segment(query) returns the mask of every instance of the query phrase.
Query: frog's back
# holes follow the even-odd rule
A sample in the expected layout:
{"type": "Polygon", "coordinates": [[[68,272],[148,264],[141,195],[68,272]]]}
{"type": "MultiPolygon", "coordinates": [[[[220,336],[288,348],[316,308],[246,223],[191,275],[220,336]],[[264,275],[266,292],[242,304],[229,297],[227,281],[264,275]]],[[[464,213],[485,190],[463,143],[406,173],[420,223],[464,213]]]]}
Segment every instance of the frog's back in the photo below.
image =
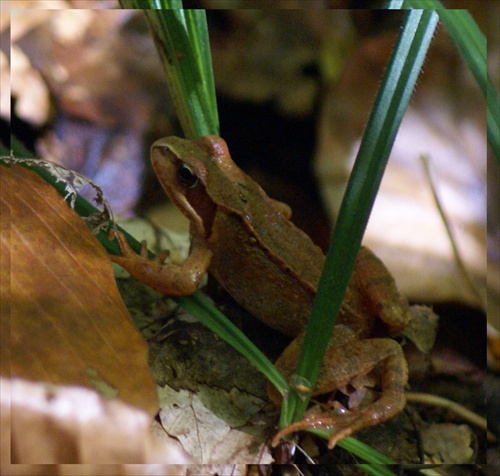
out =
{"type": "Polygon", "coordinates": [[[267,201],[267,213],[249,216],[247,226],[260,231],[257,235],[263,248],[267,249],[271,259],[285,267],[287,271],[302,281],[304,286],[309,286],[313,288],[315,293],[318,284],[325,258],[321,249],[315,245],[309,236],[281,214],[270,199],[266,195],[267,201]]]}
{"type": "Polygon", "coordinates": [[[239,211],[227,209],[225,213],[219,213],[214,222],[217,237],[211,245],[214,255],[210,268],[212,274],[243,307],[269,325],[294,337],[303,328],[308,320],[325,257],[320,248],[315,245],[309,237],[281,214],[272,201],[254,181],[250,184],[245,183],[243,192],[240,196],[244,202],[239,211]],[[256,208],[249,205],[256,204],[256,208]]]}
{"type": "MultiPolygon", "coordinates": [[[[248,233],[258,240],[262,248],[267,249],[271,258],[279,261],[284,265],[290,268],[290,272],[295,273],[316,288],[324,261],[324,255],[320,248],[314,244],[308,235],[298,228],[280,212],[275,203],[254,180],[235,165],[230,158],[226,156],[224,164],[230,169],[231,179],[228,178],[228,170],[217,173],[208,173],[209,187],[218,198],[218,208],[229,215],[233,214],[241,218],[242,222],[248,233]],[[211,181],[214,176],[217,180],[211,181]]],[[[216,169],[220,167],[220,163],[211,162],[208,166],[216,169]]]]}

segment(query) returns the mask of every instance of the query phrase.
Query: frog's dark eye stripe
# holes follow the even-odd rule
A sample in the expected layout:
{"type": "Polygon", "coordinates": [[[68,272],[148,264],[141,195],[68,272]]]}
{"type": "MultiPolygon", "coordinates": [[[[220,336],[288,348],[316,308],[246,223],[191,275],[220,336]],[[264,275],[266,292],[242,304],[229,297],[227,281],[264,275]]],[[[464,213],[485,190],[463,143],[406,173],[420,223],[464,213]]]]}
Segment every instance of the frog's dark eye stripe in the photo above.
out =
{"type": "Polygon", "coordinates": [[[191,166],[183,162],[179,167],[177,171],[178,181],[179,179],[180,184],[187,188],[194,188],[198,182],[198,178],[194,172],[191,166]]]}

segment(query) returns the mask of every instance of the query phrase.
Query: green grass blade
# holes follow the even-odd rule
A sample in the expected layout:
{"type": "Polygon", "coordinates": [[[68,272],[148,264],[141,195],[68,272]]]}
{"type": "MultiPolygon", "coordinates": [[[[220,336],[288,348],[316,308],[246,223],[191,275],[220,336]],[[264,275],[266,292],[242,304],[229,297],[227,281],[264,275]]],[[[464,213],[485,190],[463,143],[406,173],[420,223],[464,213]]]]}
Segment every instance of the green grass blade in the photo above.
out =
{"type": "Polygon", "coordinates": [[[488,142],[500,164],[500,98],[498,93],[487,73],[487,43],[485,37],[468,11],[464,10],[448,10],[437,0],[404,0],[404,7],[434,9],[438,14],[440,19],[463,59],[468,66],[485,97],[487,109],[487,132],[488,142]]]}
{"type": "MultiPolygon", "coordinates": [[[[369,120],[341,207],[326,259],[325,268],[321,277],[297,371],[297,376],[309,383],[310,388],[313,388],[345,291],[380,182],[398,129],[412,92],[437,23],[437,16],[434,12],[410,10],[407,15],[369,120]]],[[[290,397],[288,413],[282,419],[282,423],[298,419],[302,416],[309,400],[292,391],[290,397]]]]}
{"type": "Polygon", "coordinates": [[[205,56],[200,54],[207,49],[202,45],[203,41],[192,42],[188,32],[193,30],[192,20],[196,19],[197,24],[201,21],[198,17],[205,12],[200,10],[196,16],[191,14],[186,16],[184,10],[147,10],[146,13],[157,48],[161,56],[169,87],[183,131],[188,138],[194,138],[209,134],[218,134],[219,129],[217,109],[212,106],[216,104],[215,95],[215,90],[209,91],[209,86],[213,84],[213,80],[206,80],[207,76],[213,76],[210,68],[210,73],[199,65],[205,56]],[[213,95],[212,99],[206,99],[213,95]]]}
{"type": "MultiPolygon", "coordinates": [[[[337,444],[347,451],[366,461],[371,463],[363,468],[367,469],[368,466],[377,465],[389,465],[396,464],[396,462],[384,455],[380,453],[364,443],[352,437],[346,437],[337,444]]],[[[324,439],[328,439],[328,438],[332,432],[326,429],[311,429],[310,432],[324,439]]],[[[384,466],[378,469],[386,476],[394,476],[392,472],[384,466]]]]}
{"type": "Polygon", "coordinates": [[[124,9],[150,9],[155,10],[182,9],[183,5],[182,0],[119,0],[120,5],[124,9]]]}
{"type": "Polygon", "coordinates": [[[487,46],[486,39],[469,13],[465,10],[449,10],[442,8],[437,10],[439,17],[453,41],[459,52],[474,76],[486,99],[487,111],[487,127],[488,141],[498,161],[500,161],[500,155],[499,151],[500,145],[500,101],[498,93],[490,79],[487,73],[487,46]]]}
{"type": "MultiPolygon", "coordinates": [[[[360,458],[373,464],[381,465],[390,464],[396,464],[395,461],[380,453],[364,443],[352,437],[346,437],[338,443],[338,447],[339,446],[360,458]]],[[[325,439],[328,437],[324,434],[325,439]]]]}
{"type": "Polygon", "coordinates": [[[208,34],[205,11],[200,9],[196,10],[184,10],[178,7],[182,2],[151,0],[140,2],[136,0],[120,0],[121,5],[125,8],[136,7],[139,3],[141,7],[146,8],[150,5],[157,5],[153,8],[144,10],[147,19],[159,54],[163,65],[172,98],[186,138],[194,138],[209,134],[219,134],[219,126],[208,34]],[[168,9],[172,5],[177,8],[168,9]]]}
{"type": "Polygon", "coordinates": [[[199,58],[199,69],[202,80],[206,110],[205,114],[208,116],[213,116],[213,121],[215,124],[211,129],[207,129],[207,133],[217,134],[219,130],[214,78],[213,73],[209,38],[207,25],[205,11],[201,10],[185,10],[186,22],[186,26],[188,30],[188,34],[192,41],[196,59],[199,58]]]}
{"type": "Polygon", "coordinates": [[[33,158],[34,154],[29,150],[18,140],[16,136],[12,135],[11,136],[11,142],[10,146],[13,152],[14,156],[29,158],[33,158]]]}

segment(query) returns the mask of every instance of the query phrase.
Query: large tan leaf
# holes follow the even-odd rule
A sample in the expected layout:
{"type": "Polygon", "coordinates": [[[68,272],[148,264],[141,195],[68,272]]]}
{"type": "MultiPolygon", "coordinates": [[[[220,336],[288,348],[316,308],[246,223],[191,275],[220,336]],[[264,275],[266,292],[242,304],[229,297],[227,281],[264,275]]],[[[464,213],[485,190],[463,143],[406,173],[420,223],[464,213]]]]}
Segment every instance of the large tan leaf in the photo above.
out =
{"type": "Polygon", "coordinates": [[[133,325],[117,290],[110,261],[105,251],[78,216],[67,205],[53,188],[32,172],[17,166],[8,167],[0,166],[1,206],[2,225],[1,232],[2,259],[7,256],[11,263],[3,261],[1,272],[2,330],[10,330],[1,334],[2,358],[2,375],[15,376],[58,384],[82,385],[95,388],[109,396],[118,395],[120,399],[153,414],[157,408],[156,387],[147,367],[147,346],[133,325]],[[10,367],[7,357],[6,349],[10,349],[10,367]]]}
{"type": "MultiPolygon", "coordinates": [[[[486,113],[480,90],[470,78],[465,66],[443,29],[436,34],[416,90],[400,127],[363,240],[382,260],[394,276],[401,292],[414,302],[457,302],[478,306],[483,305],[458,269],[446,230],[433,199],[419,156],[424,155],[429,158],[431,175],[442,206],[452,229],[455,241],[471,279],[483,297],[486,293],[486,113]]],[[[347,182],[375,94],[395,41],[393,32],[375,37],[367,37],[357,44],[345,61],[338,82],[332,83],[322,105],[315,159],[315,171],[327,211],[332,220],[336,219],[347,182]]]]}

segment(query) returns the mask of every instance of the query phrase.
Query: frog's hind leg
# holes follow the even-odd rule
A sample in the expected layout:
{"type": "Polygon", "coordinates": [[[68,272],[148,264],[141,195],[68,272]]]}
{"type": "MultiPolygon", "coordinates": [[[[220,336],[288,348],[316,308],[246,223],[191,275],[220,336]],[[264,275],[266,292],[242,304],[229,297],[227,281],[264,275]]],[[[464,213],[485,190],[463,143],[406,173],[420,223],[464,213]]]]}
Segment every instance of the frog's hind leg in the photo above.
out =
{"type": "Polygon", "coordinates": [[[312,412],[306,415],[303,420],[292,424],[283,429],[275,435],[271,445],[276,446],[281,438],[289,433],[311,428],[323,428],[334,429],[334,433],[329,438],[328,447],[333,448],[339,440],[360,430],[388,420],[394,417],[403,410],[406,403],[404,388],[407,382],[408,374],[407,366],[401,346],[394,340],[381,338],[363,340],[330,350],[325,360],[329,365],[323,365],[314,393],[316,396],[347,384],[356,378],[367,374],[381,363],[381,394],[376,401],[361,409],[349,410],[346,414],[338,415],[326,412],[312,412]]]}
{"type": "Polygon", "coordinates": [[[367,300],[366,303],[374,314],[380,318],[391,330],[400,330],[406,327],[411,320],[411,316],[410,307],[407,298],[399,292],[393,277],[380,259],[369,249],[365,247],[360,247],[356,261],[353,276],[352,285],[357,287],[367,300]]]}

